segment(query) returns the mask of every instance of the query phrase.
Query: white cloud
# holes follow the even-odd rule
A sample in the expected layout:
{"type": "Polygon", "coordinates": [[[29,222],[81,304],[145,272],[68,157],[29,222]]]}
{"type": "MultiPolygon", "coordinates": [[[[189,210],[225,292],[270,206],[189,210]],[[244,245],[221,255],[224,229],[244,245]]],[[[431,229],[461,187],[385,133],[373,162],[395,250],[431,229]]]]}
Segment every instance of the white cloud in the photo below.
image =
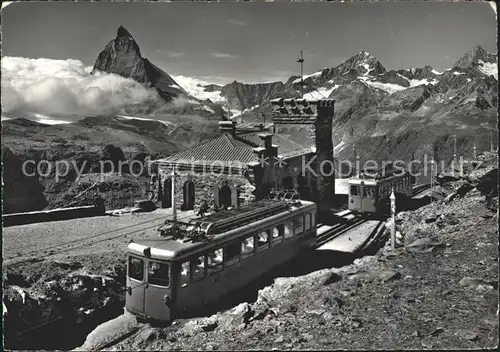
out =
{"type": "Polygon", "coordinates": [[[18,57],[2,57],[1,62],[1,94],[2,110],[7,113],[16,111],[17,115],[24,113],[36,113],[51,116],[77,115],[82,116],[115,113],[131,103],[145,103],[158,100],[159,96],[155,90],[147,88],[133,80],[113,74],[100,73],[95,75],[90,75],[91,67],[86,67],[80,60],[71,60],[33,59],[18,57]]]}
{"type": "Polygon", "coordinates": [[[240,26],[244,26],[247,25],[247,22],[235,19],[229,19],[226,21],[232,24],[240,26]]]}
{"type": "Polygon", "coordinates": [[[219,53],[215,52],[211,54],[213,55],[213,56],[217,58],[235,58],[238,56],[234,55],[225,53],[219,53]]]}

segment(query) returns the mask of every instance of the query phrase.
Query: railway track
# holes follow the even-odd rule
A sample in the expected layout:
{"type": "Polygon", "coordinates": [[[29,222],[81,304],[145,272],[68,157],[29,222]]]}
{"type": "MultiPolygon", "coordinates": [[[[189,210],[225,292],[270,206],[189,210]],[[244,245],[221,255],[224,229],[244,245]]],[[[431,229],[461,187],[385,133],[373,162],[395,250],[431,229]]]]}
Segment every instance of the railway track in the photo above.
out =
{"type": "Polygon", "coordinates": [[[417,195],[430,188],[430,184],[422,184],[424,185],[420,185],[414,188],[413,187],[412,193],[412,197],[416,196],[417,195]]]}
{"type": "MultiPolygon", "coordinates": [[[[367,218],[359,215],[355,215],[349,212],[344,212],[344,214],[339,217],[339,222],[317,236],[316,244],[315,248],[319,248],[326,243],[350,230],[359,226],[364,223],[368,220],[367,218]]],[[[317,227],[318,230],[324,225],[322,224],[318,224],[317,227]]]]}

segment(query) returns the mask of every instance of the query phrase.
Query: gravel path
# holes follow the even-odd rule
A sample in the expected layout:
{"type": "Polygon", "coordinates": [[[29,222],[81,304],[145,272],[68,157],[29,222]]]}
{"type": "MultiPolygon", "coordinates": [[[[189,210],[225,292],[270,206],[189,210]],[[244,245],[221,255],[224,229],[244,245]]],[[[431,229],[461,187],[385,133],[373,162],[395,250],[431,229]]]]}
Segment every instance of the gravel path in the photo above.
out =
{"type": "MultiPolygon", "coordinates": [[[[130,239],[157,236],[156,228],[171,216],[171,209],[158,209],[152,212],[124,214],[119,216],[103,216],[50,222],[7,227],[3,229],[3,246],[4,266],[33,258],[63,258],[93,254],[118,251],[123,253],[130,239]]],[[[192,214],[192,212],[181,212],[178,216],[182,218],[192,214]]]]}

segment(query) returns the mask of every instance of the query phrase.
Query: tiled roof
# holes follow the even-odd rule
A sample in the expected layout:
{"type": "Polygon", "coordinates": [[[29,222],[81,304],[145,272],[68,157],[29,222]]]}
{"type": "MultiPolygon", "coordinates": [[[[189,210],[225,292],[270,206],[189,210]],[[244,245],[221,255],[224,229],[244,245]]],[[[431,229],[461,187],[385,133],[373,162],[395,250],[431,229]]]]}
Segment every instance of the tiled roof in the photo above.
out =
{"type": "MultiPolygon", "coordinates": [[[[259,136],[263,131],[250,133],[240,134],[235,137],[228,133],[224,133],[222,136],[206,142],[187,150],[166,158],[158,160],[159,163],[169,163],[173,162],[179,164],[200,164],[214,162],[227,166],[230,165],[245,165],[251,163],[258,162],[258,158],[252,149],[261,145],[262,141],[259,136]]],[[[311,153],[310,145],[298,143],[292,140],[290,135],[286,135],[274,134],[272,138],[272,144],[278,147],[278,155],[283,158],[289,158],[311,153]]]]}
{"type": "Polygon", "coordinates": [[[253,153],[252,146],[234,138],[228,134],[223,134],[222,136],[199,145],[187,150],[164,159],[160,159],[159,162],[168,162],[185,163],[189,164],[203,161],[210,162],[217,161],[225,163],[223,164],[234,163],[239,163],[246,164],[257,160],[257,156],[253,153]]]}
{"type": "MultiPolygon", "coordinates": [[[[293,141],[285,136],[277,134],[272,135],[272,144],[277,145],[279,154],[283,154],[302,149],[305,147],[300,144],[293,141]]],[[[261,140],[259,136],[260,133],[252,133],[248,134],[240,135],[239,137],[248,141],[254,144],[259,145],[261,144],[261,140]]]]}

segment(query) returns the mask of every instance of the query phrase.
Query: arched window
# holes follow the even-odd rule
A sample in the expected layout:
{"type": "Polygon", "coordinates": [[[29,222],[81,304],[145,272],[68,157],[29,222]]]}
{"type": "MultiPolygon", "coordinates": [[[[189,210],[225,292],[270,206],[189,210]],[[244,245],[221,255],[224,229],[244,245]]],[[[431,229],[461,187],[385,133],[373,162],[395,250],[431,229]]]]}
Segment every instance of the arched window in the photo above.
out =
{"type": "Polygon", "coordinates": [[[172,188],[171,179],[167,179],[164,183],[163,188],[162,207],[163,208],[169,208],[172,206],[172,202],[171,189],[172,188]]]}
{"type": "Polygon", "coordinates": [[[282,178],[282,185],[284,189],[294,189],[294,186],[293,177],[289,176],[282,178]]]}
{"type": "Polygon", "coordinates": [[[219,202],[220,206],[230,207],[231,205],[231,188],[226,185],[225,185],[221,187],[219,191],[219,202]]]}

